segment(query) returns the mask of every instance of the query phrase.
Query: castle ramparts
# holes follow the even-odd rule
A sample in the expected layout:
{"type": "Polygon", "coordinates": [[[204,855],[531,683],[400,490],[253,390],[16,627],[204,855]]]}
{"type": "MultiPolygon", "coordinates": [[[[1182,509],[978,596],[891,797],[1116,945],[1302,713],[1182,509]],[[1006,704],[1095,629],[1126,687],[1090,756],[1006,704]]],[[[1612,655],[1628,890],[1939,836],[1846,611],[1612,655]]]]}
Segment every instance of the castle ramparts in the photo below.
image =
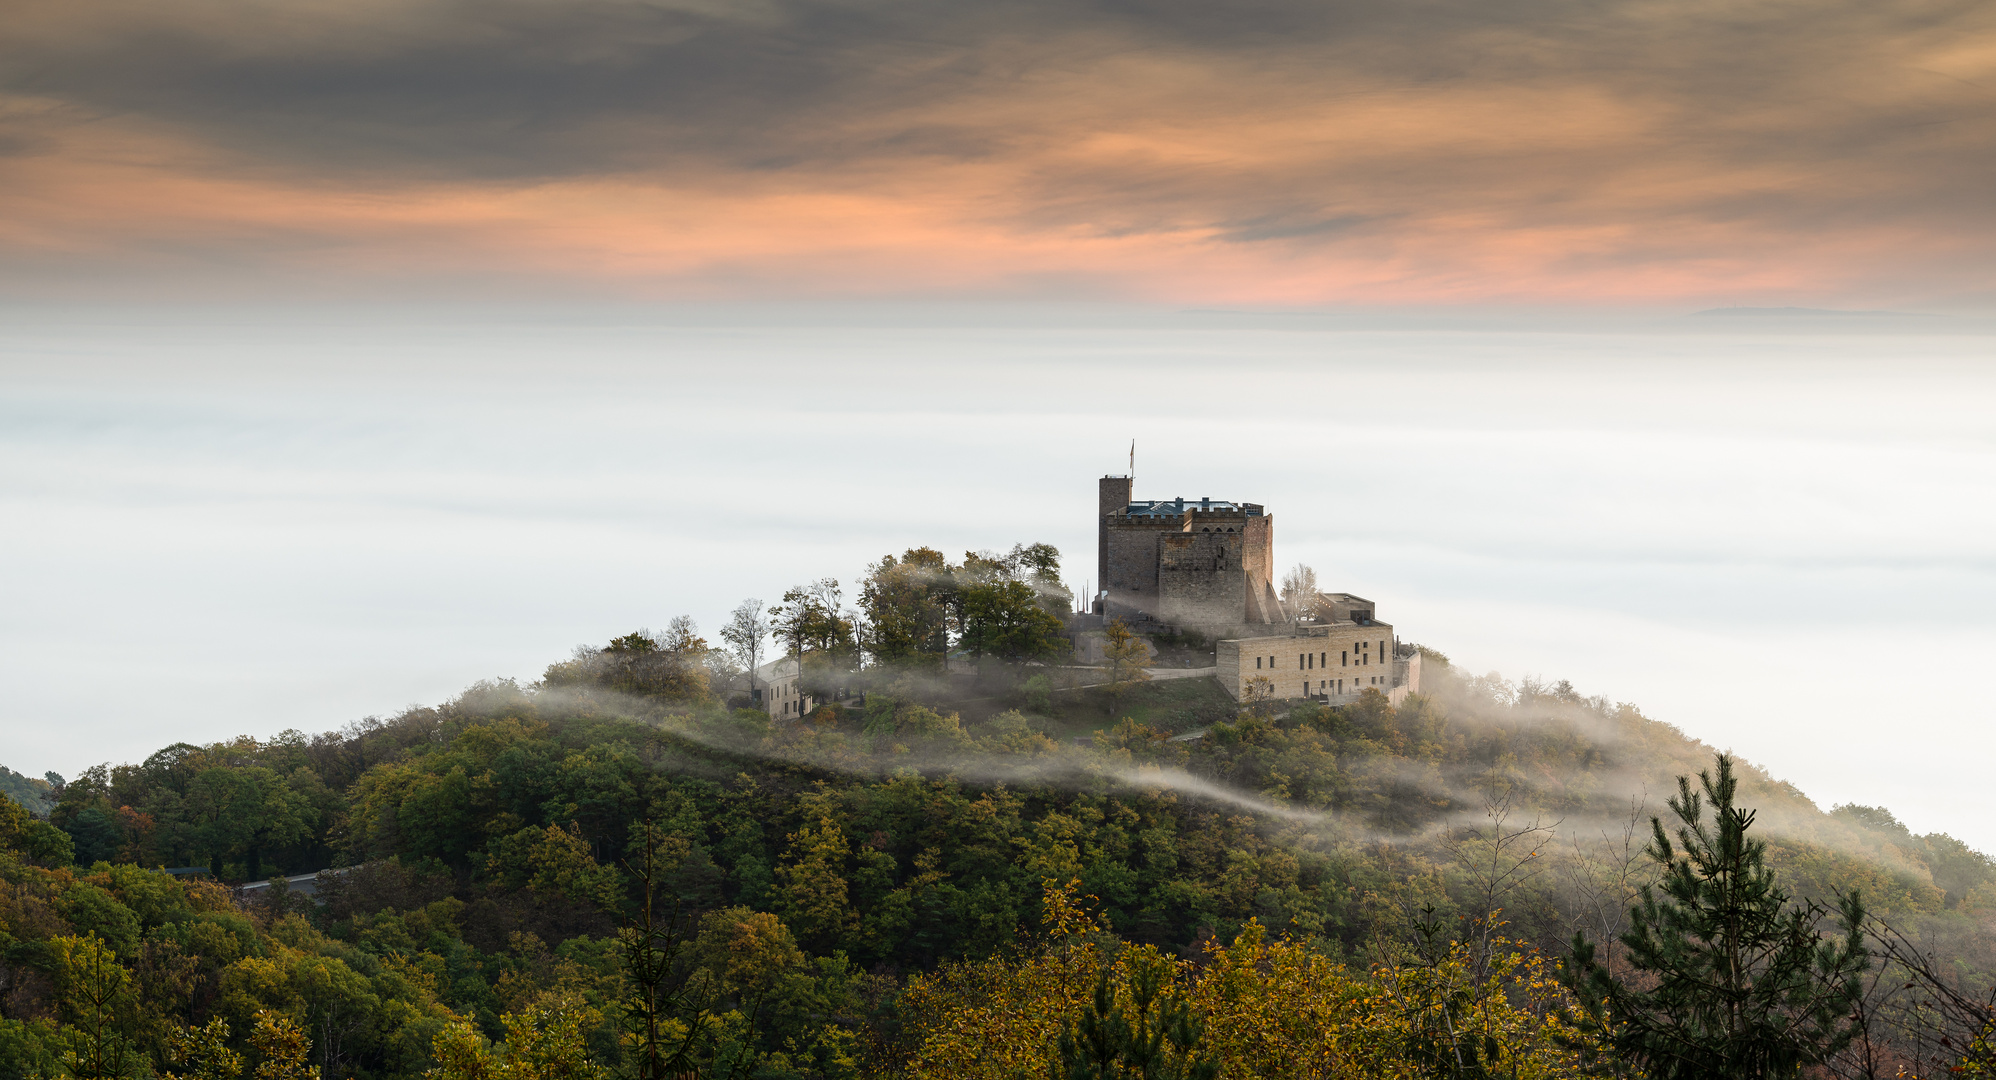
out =
{"type": "Polygon", "coordinates": [[[1372,601],[1343,592],[1290,598],[1298,609],[1287,611],[1274,586],[1273,516],[1260,504],[1211,499],[1134,500],[1131,476],[1106,476],[1098,486],[1098,585],[1085,620],[1098,625],[1120,618],[1143,634],[1193,635],[1215,641],[1216,677],[1232,697],[1243,698],[1314,698],[1336,702],[1376,689],[1395,702],[1419,688],[1419,652],[1398,643],[1391,625],[1378,621],[1372,601]]]}

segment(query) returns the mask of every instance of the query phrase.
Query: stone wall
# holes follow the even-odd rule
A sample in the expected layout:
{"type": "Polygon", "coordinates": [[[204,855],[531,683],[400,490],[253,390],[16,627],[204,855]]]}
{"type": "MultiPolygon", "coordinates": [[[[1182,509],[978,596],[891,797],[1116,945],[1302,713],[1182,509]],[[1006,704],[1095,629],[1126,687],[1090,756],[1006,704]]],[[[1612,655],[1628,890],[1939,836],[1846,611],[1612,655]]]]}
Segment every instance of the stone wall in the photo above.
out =
{"type": "Polygon", "coordinates": [[[1182,525],[1170,518],[1105,518],[1106,528],[1107,563],[1104,581],[1109,594],[1113,614],[1117,608],[1155,612],[1158,595],[1159,535],[1181,531],[1182,525]]]}
{"type": "Polygon", "coordinates": [[[1284,622],[1274,588],[1274,560],[1272,552],[1273,515],[1264,514],[1246,519],[1243,527],[1245,542],[1242,554],[1242,568],[1248,579],[1247,592],[1255,598],[1255,607],[1262,610],[1249,612],[1249,622],[1284,622]]]}
{"type": "Polygon", "coordinates": [[[1108,594],[1103,616],[1133,618],[1140,612],[1184,629],[1211,636],[1234,636],[1244,627],[1286,625],[1288,619],[1277,598],[1273,581],[1272,518],[1254,504],[1216,506],[1187,500],[1163,514],[1124,515],[1132,496],[1131,479],[1111,476],[1098,482],[1098,555],[1099,591],[1108,594]]]}
{"type": "Polygon", "coordinates": [[[1191,532],[1165,533],[1159,537],[1157,615],[1167,622],[1187,624],[1218,621],[1247,621],[1247,578],[1240,565],[1244,536],[1238,532],[1191,532]]]}
{"type": "MultiPolygon", "coordinates": [[[[1125,508],[1131,502],[1133,478],[1129,476],[1104,476],[1098,482],[1098,564],[1094,587],[1097,592],[1109,588],[1110,562],[1107,516],[1125,508]]],[[[1086,603],[1087,610],[1093,610],[1093,595],[1086,603]]]]}

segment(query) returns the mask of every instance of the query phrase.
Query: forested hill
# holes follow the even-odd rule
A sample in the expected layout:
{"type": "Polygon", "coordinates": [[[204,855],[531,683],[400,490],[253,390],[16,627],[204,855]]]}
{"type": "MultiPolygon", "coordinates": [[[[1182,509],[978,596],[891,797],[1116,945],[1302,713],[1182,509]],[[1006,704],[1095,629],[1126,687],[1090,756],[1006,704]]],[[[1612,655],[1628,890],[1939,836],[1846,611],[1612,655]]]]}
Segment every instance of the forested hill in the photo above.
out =
{"type": "MultiPolygon", "coordinates": [[[[1235,707],[1206,679],[1065,690],[1057,668],[1014,667],[975,684],[910,673],[874,682],[861,709],[833,703],[787,725],[725,702],[690,630],[678,640],[629,638],[554,666],[537,684],[480,683],[451,702],[326,733],[167,746],[140,763],[98,766],[63,784],[45,825],[18,813],[0,823],[0,943],[6,947],[0,1077],[53,1074],[78,1038],[80,942],[99,941],[125,973],[127,1076],[169,1067],[174,1032],[221,1017],[239,1047],[262,1009],[296,1019],[324,1076],[411,1077],[435,1067],[459,1016],[482,1038],[509,1038],[500,1018],[563,1002],[596,1064],[629,1065],[616,1033],[631,986],[615,942],[650,835],[660,886],[691,926],[678,962],[707,1015],[737,1018],[701,1052],[711,1065],[728,1046],[748,1076],[924,1074],[922,1050],[952,963],[1025,955],[1047,930],[1056,885],[1097,937],[1192,959],[1229,941],[1282,939],[1360,974],[1427,924],[1467,937],[1499,925],[1526,950],[1555,955],[1576,930],[1603,942],[1620,931],[1635,890],[1656,872],[1640,851],[1677,778],[1712,768],[1713,750],[1628,706],[1550,686],[1463,675],[1429,652],[1426,694],[1392,707],[1376,692],[1352,706],[1235,707]],[[223,883],[326,869],[314,904],[271,890],[244,907],[217,884],[145,870],[204,866],[223,883]]],[[[1771,863],[1800,900],[1860,889],[1872,909],[1940,943],[1970,972],[1995,971],[1996,864],[1946,835],[1913,836],[1881,808],[1822,809],[1760,768],[1741,764],[1741,804],[1757,808],[1771,863]]]]}

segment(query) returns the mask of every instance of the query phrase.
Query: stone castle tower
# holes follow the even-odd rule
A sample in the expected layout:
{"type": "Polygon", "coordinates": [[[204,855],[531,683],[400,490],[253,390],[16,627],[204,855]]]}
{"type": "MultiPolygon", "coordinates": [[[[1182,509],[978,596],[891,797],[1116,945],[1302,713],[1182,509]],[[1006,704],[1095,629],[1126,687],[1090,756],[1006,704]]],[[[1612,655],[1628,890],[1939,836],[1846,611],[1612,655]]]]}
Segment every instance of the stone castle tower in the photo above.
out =
{"type": "Polygon", "coordinates": [[[1136,617],[1144,615],[1180,628],[1213,635],[1287,622],[1273,585],[1272,518],[1261,505],[1206,498],[1134,501],[1130,476],[1106,476],[1099,481],[1098,524],[1098,593],[1093,610],[1104,616],[1136,617]]]}

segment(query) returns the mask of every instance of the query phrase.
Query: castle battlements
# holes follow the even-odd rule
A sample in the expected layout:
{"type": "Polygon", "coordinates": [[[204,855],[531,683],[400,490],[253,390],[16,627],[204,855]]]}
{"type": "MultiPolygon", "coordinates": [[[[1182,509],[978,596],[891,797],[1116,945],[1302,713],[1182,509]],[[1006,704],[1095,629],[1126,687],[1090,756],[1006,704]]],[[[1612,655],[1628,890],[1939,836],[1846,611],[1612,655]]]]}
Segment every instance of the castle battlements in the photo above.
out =
{"type": "Polygon", "coordinates": [[[1374,602],[1348,593],[1314,593],[1305,612],[1287,612],[1274,586],[1273,517],[1262,504],[1211,499],[1134,500],[1131,476],[1106,476],[1098,486],[1098,583],[1089,611],[1104,622],[1117,617],[1139,627],[1162,627],[1215,640],[1216,677],[1232,696],[1348,700],[1372,688],[1396,701],[1419,688],[1419,655],[1398,645],[1391,625],[1377,620],[1374,602]]]}

